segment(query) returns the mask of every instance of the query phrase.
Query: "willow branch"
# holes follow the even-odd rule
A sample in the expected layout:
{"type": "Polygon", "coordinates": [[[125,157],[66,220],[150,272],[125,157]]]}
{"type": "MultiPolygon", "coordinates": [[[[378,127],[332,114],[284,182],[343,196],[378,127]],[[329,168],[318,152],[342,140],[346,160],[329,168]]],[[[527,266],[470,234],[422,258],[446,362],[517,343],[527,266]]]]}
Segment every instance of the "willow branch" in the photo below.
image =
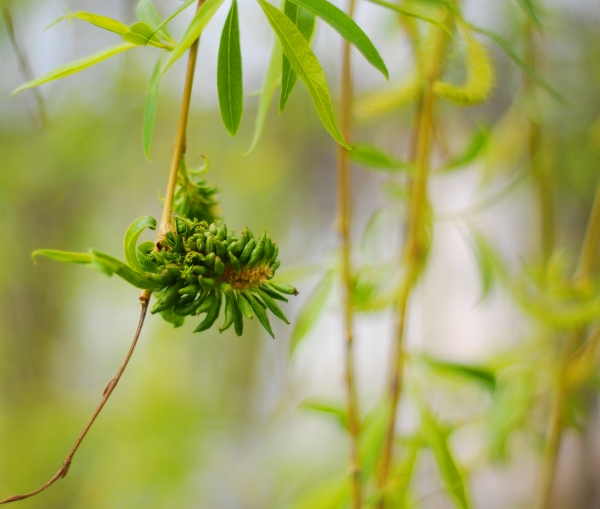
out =
{"type": "MultiPolygon", "coordinates": [[[[337,226],[341,237],[343,304],[343,327],[345,339],[345,377],[347,396],[347,408],[350,438],[350,453],[351,505],[352,509],[360,509],[362,505],[361,470],[359,454],[359,443],[360,425],[355,373],[353,321],[352,283],[350,224],[351,220],[350,207],[350,186],[348,152],[343,146],[337,145],[337,226]]],[[[349,141],[351,137],[351,118],[353,99],[350,46],[349,42],[344,40],[343,45],[340,110],[340,126],[343,137],[349,141]]],[[[355,6],[355,0],[349,0],[348,9],[348,16],[353,17],[355,6]]]]}
{"type": "Polygon", "coordinates": [[[63,463],[61,467],[53,477],[39,489],[24,495],[14,495],[0,502],[0,505],[26,499],[34,496],[46,490],[57,481],[67,475],[75,454],[116,387],[122,376],[133,354],[142,330],[148,306],[148,300],[144,300],[140,299],[142,308],[138,325],[134,337],[127,354],[124,360],[116,374],[111,380],[104,391],[103,396],[99,404],[73,446],[63,463]]]}

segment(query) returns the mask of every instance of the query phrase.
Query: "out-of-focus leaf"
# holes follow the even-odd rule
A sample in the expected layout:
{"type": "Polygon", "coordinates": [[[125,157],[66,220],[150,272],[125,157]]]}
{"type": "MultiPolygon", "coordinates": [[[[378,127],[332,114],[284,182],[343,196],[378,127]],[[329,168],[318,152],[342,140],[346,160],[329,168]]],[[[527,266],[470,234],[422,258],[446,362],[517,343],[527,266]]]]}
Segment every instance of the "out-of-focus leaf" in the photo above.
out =
{"type": "Polygon", "coordinates": [[[300,408],[322,413],[334,418],[343,429],[348,430],[348,421],[346,409],[342,405],[320,400],[306,400],[300,404],[300,408]]]}
{"type": "Polygon", "coordinates": [[[376,470],[384,442],[390,412],[387,398],[372,409],[363,420],[359,440],[359,455],[362,473],[366,479],[376,470]]]}
{"type": "Polygon", "coordinates": [[[162,20],[153,3],[152,0],[140,0],[136,6],[136,13],[139,19],[151,26],[154,32],[160,37],[173,44],[175,43],[167,28],[162,26],[162,20]]]}
{"type": "Polygon", "coordinates": [[[396,171],[406,169],[408,166],[406,162],[399,160],[392,156],[371,145],[365,144],[355,144],[352,151],[348,152],[348,157],[353,161],[359,164],[373,169],[389,171],[396,171]]]}
{"type": "Polygon", "coordinates": [[[480,274],[482,289],[480,300],[485,299],[488,295],[493,286],[494,282],[497,277],[504,278],[506,274],[503,263],[501,261],[499,256],[494,249],[483,235],[473,227],[469,227],[471,242],[477,261],[480,274]]]}
{"type": "Polygon", "coordinates": [[[286,15],[264,0],[258,1],[273,29],[279,38],[284,53],[288,58],[292,68],[304,83],[312,98],[318,114],[323,124],[335,140],[347,149],[351,148],[344,139],[337,126],[325,75],[316,57],[307,42],[297,28],[286,15]]]}
{"type": "Polygon", "coordinates": [[[295,326],[291,337],[290,350],[290,355],[292,355],[298,345],[304,338],[316,323],[324,310],[326,300],[331,292],[335,278],[335,271],[329,269],[325,274],[313,292],[308,298],[304,304],[295,321],[295,326]]]}
{"type": "Polygon", "coordinates": [[[152,140],[156,114],[159,88],[161,75],[161,67],[164,54],[162,52],[155,66],[148,89],[148,93],[145,105],[143,124],[143,140],[144,152],[148,160],[151,161],[150,155],[150,151],[152,140]]]}
{"type": "Polygon", "coordinates": [[[428,367],[441,374],[465,378],[481,384],[485,388],[493,391],[496,387],[496,375],[492,370],[482,367],[441,360],[423,354],[421,358],[428,367]]]}
{"type": "MultiPolygon", "coordinates": [[[[316,19],[313,13],[299,7],[289,0],[285,0],[284,7],[284,12],[297,27],[300,32],[307,41],[310,41],[312,35],[316,24],[316,19]]],[[[283,54],[282,71],[282,78],[281,80],[282,86],[279,109],[280,113],[284,110],[286,104],[297,81],[297,75],[292,69],[287,57],[283,54]]]]}
{"type": "Polygon", "coordinates": [[[176,9],[163,21],[155,28],[153,25],[154,33],[160,33],[163,28],[172,20],[192,4],[197,3],[197,0],[187,0],[176,9]]]}
{"type": "Polygon", "coordinates": [[[35,262],[35,257],[39,256],[43,256],[58,262],[82,264],[92,264],[92,255],[87,253],[78,253],[47,249],[40,249],[32,252],[32,258],[35,262]]]}
{"type": "Polygon", "coordinates": [[[558,102],[565,106],[570,106],[569,102],[555,89],[533,68],[530,66],[516,54],[507,41],[495,33],[472,25],[468,25],[471,29],[486,36],[495,43],[502,48],[509,57],[527,74],[552,97],[558,102]]]}
{"type": "Polygon", "coordinates": [[[349,487],[348,476],[344,475],[326,481],[315,487],[312,487],[291,504],[291,509],[339,509],[346,506],[349,495],[349,487]]]}
{"type": "Polygon", "coordinates": [[[134,48],[135,44],[124,43],[119,45],[63,66],[48,73],[39,78],[28,82],[18,88],[13,92],[13,96],[24,90],[38,86],[54,80],[60,79],[83,70],[124,51],[134,48]]]}
{"type": "Polygon", "coordinates": [[[445,485],[446,490],[450,495],[456,507],[460,509],[469,509],[471,505],[466,491],[464,479],[457,467],[451,451],[448,446],[446,435],[441,429],[433,414],[423,404],[421,407],[421,427],[424,437],[432,451],[445,485]]]}
{"type": "Polygon", "coordinates": [[[109,276],[116,274],[129,283],[138,288],[152,290],[156,289],[157,285],[148,280],[123,262],[107,254],[92,250],[91,253],[75,253],[55,250],[41,249],[33,252],[31,257],[44,256],[53,260],[61,262],[81,264],[89,265],[109,276]]]}
{"type": "Polygon", "coordinates": [[[218,56],[217,79],[218,94],[221,114],[224,124],[230,134],[234,136],[238,131],[242,116],[243,106],[242,59],[241,53],[237,1],[233,0],[232,4],[224,25],[221,37],[218,56]]]}
{"type": "Polygon", "coordinates": [[[417,97],[422,87],[422,80],[417,76],[413,76],[408,79],[397,86],[375,91],[358,98],[355,102],[355,116],[360,120],[367,120],[379,115],[386,114],[408,104],[412,103],[417,97]]]}
{"type": "Polygon", "coordinates": [[[164,74],[194,43],[200,36],[205,27],[206,27],[216,12],[225,0],[207,0],[196,14],[172,52],[162,72],[164,74]]]}
{"type": "Polygon", "coordinates": [[[266,118],[273,96],[281,78],[282,62],[282,55],[281,44],[278,37],[275,37],[274,44],[260,95],[259,105],[258,105],[255,123],[254,135],[250,146],[244,155],[249,154],[256,146],[262,133],[266,118]]]}
{"type": "Polygon", "coordinates": [[[63,20],[69,19],[70,23],[75,19],[79,19],[106,30],[122,35],[126,33],[129,27],[125,24],[117,20],[101,15],[81,11],[74,13],[67,11],[69,13],[59,18],[45,29],[46,30],[54,26],[63,20]]]}
{"type": "Polygon", "coordinates": [[[440,170],[447,172],[466,166],[476,160],[486,146],[490,135],[489,130],[482,126],[478,126],[464,150],[459,154],[449,160],[440,170]]]}
{"type": "Polygon", "coordinates": [[[168,310],[163,311],[160,313],[163,319],[169,323],[170,323],[176,328],[180,327],[184,324],[185,320],[185,316],[179,316],[173,312],[173,308],[169,308],[168,310]]]}
{"type": "Polygon", "coordinates": [[[137,258],[137,242],[142,232],[147,228],[154,230],[156,229],[157,223],[156,219],[151,216],[143,216],[136,220],[127,230],[124,244],[125,258],[130,267],[141,274],[145,274],[145,271],[141,266],[137,258]]]}
{"type": "Polygon", "coordinates": [[[398,13],[407,16],[411,17],[434,24],[445,32],[453,39],[455,39],[452,33],[445,24],[438,20],[422,14],[408,10],[402,7],[392,3],[382,0],[369,0],[370,2],[380,6],[385,7],[398,13]]]}
{"type": "Polygon", "coordinates": [[[312,12],[321,18],[340,34],[345,39],[359,50],[367,60],[372,65],[384,75],[386,79],[389,79],[388,71],[381,57],[369,38],[353,20],[341,10],[326,0],[289,0],[301,7],[312,12]]]}
{"type": "Polygon", "coordinates": [[[522,9],[525,13],[529,19],[536,28],[541,29],[542,25],[540,17],[538,11],[538,7],[535,5],[533,0],[517,0],[522,9]]]}
{"type": "Polygon", "coordinates": [[[137,22],[129,27],[128,31],[123,35],[123,39],[127,42],[141,46],[150,45],[164,49],[170,50],[174,49],[172,45],[163,43],[155,34],[155,32],[149,25],[144,22],[137,22]]]}

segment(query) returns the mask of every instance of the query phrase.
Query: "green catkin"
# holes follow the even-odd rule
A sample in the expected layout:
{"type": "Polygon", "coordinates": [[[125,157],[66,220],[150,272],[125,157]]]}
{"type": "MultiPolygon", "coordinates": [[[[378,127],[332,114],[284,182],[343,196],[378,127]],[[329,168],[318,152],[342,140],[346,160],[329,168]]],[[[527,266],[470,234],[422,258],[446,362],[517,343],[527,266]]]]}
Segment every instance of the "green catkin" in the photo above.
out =
{"type": "Polygon", "coordinates": [[[466,42],[466,67],[467,77],[465,82],[462,86],[457,86],[447,82],[439,81],[435,82],[433,86],[433,90],[436,95],[462,107],[466,107],[476,105],[485,101],[490,97],[495,81],[495,73],[489,53],[486,47],[478,41],[465,29],[464,31],[466,42]]]}
{"type": "Polygon", "coordinates": [[[161,286],[155,293],[159,299],[152,309],[152,313],[163,312],[183,316],[207,313],[195,332],[200,332],[209,329],[219,317],[222,301],[225,295],[225,321],[220,330],[224,330],[234,325],[235,334],[241,335],[243,331],[243,317],[250,319],[255,315],[270,335],[274,337],[267,313],[269,309],[277,318],[290,323],[274,300],[288,301],[281,293],[298,294],[292,285],[271,282],[274,272],[279,265],[277,245],[265,233],[258,239],[246,228],[238,237],[219,220],[209,224],[175,216],[174,221],[176,231],[168,231],[158,244],[158,251],[151,251],[149,245],[137,250],[140,263],[147,270],[146,277],[161,286]]]}

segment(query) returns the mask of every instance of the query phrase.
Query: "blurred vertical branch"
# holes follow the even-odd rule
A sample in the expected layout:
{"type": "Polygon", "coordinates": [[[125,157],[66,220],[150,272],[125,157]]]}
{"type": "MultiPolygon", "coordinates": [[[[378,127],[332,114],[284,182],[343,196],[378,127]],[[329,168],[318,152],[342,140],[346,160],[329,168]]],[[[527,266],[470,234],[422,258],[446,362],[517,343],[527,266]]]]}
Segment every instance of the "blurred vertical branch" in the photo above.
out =
{"type": "MultiPolygon", "coordinates": [[[[342,145],[337,144],[337,227],[341,237],[343,310],[343,325],[345,341],[345,373],[347,396],[347,406],[350,441],[351,509],[360,509],[362,505],[361,472],[359,453],[359,437],[360,429],[354,355],[353,310],[352,294],[353,284],[351,260],[351,241],[350,236],[351,210],[351,189],[350,185],[348,151],[342,145]]],[[[351,63],[351,47],[348,41],[344,39],[343,46],[340,109],[339,115],[340,127],[342,135],[346,140],[351,141],[351,113],[353,109],[353,91],[351,63]]],[[[347,12],[349,17],[353,17],[355,6],[355,0],[348,0],[347,12]]]]}
{"type": "MultiPolygon", "coordinates": [[[[0,7],[7,32],[8,37],[18,60],[21,72],[27,81],[31,81],[33,77],[30,66],[25,54],[20,45],[14,29],[14,24],[11,10],[12,4],[11,0],[2,0],[0,7]]],[[[34,88],[32,92],[35,98],[39,120],[42,126],[47,124],[47,116],[42,96],[38,89],[34,88]]]]}

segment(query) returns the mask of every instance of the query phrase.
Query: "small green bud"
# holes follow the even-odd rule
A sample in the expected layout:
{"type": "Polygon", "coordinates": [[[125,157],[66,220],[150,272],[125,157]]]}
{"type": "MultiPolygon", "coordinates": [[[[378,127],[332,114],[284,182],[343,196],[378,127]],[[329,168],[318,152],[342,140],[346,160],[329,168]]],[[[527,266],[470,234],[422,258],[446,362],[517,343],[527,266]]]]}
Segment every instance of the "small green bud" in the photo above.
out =
{"type": "Polygon", "coordinates": [[[205,267],[209,267],[213,266],[214,262],[216,258],[216,254],[213,252],[205,256],[205,258],[203,264],[205,267]]]}
{"type": "Polygon", "coordinates": [[[218,256],[222,258],[225,256],[226,250],[226,249],[223,243],[219,240],[215,239],[215,249],[218,256]]]}
{"type": "Polygon", "coordinates": [[[296,295],[298,295],[296,288],[291,285],[283,283],[269,282],[268,284],[270,285],[278,291],[285,294],[296,295]]]}
{"type": "Polygon", "coordinates": [[[250,256],[256,245],[256,241],[252,238],[245,246],[239,258],[241,264],[245,264],[248,260],[250,256]]]}
{"type": "Polygon", "coordinates": [[[180,294],[189,295],[193,295],[195,296],[200,290],[200,286],[197,284],[191,284],[180,289],[179,292],[180,294]]]}
{"type": "Polygon", "coordinates": [[[209,271],[208,268],[200,265],[196,265],[198,266],[194,266],[193,270],[194,274],[201,276],[205,276],[208,275],[209,271]]]}
{"type": "Polygon", "coordinates": [[[215,251],[215,242],[214,238],[211,234],[207,232],[206,237],[206,242],[205,253],[207,254],[211,253],[215,251]]]}
{"type": "Polygon", "coordinates": [[[222,276],[224,272],[225,266],[223,262],[219,256],[216,256],[214,266],[214,274],[217,278],[222,276]]]}
{"type": "Polygon", "coordinates": [[[230,251],[229,256],[229,260],[231,264],[235,269],[238,273],[241,272],[241,268],[240,263],[236,256],[232,253],[230,251]]]}
{"type": "Polygon", "coordinates": [[[215,280],[212,278],[207,278],[200,276],[199,277],[199,282],[202,286],[207,287],[213,287],[215,283],[215,280]]]}
{"type": "Polygon", "coordinates": [[[254,266],[258,264],[262,259],[263,254],[264,250],[264,245],[262,240],[260,240],[253,250],[247,265],[249,268],[254,266]]]}

